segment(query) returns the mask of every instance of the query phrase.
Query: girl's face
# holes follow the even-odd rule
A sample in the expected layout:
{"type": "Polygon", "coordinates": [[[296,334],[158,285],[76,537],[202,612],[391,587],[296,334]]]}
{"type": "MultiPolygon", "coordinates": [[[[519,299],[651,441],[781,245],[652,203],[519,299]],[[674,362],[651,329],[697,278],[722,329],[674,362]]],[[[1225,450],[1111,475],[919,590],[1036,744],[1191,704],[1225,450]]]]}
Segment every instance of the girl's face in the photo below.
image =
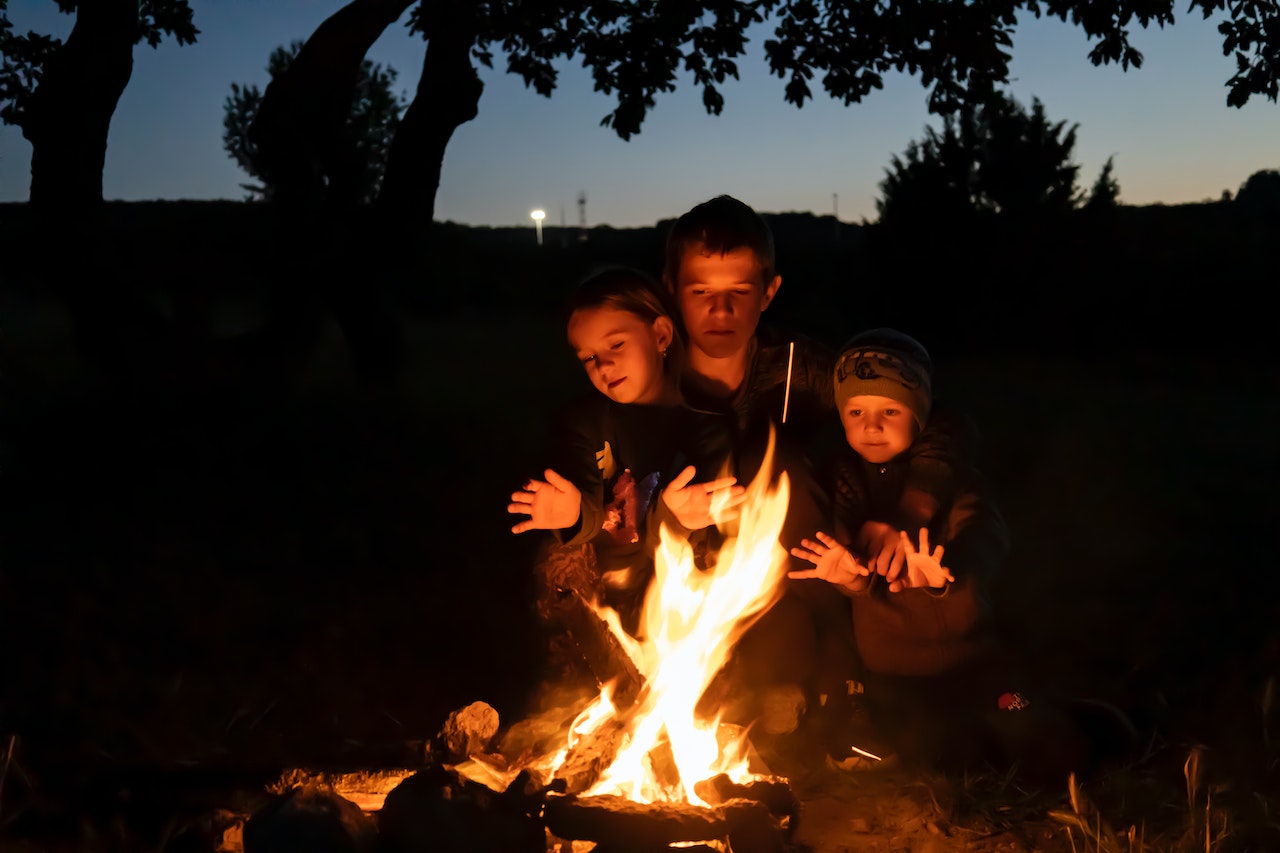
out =
{"type": "Polygon", "coordinates": [[[572,313],[567,325],[568,340],[596,389],[619,404],[663,402],[671,396],[664,370],[664,353],[671,344],[674,328],[670,317],[661,316],[650,322],[629,311],[611,307],[582,308],[572,313]]]}

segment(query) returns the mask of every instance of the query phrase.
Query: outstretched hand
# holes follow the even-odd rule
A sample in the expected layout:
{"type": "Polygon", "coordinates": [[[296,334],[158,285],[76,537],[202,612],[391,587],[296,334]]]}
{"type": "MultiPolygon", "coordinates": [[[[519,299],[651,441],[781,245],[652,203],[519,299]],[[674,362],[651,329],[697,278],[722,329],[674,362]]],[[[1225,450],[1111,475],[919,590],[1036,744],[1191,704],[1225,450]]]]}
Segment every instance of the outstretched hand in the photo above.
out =
{"type": "Polygon", "coordinates": [[[866,585],[866,579],[871,573],[869,568],[860,564],[848,549],[826,533],[819,531],[815,533],[816,540],[802,539],[801,546],[793,547],[790,553],[815,565],[814,569],[788,572],[788,577],[795,579],[818,578],[852,591],[860,589],[866,585]]]}
{"type": "Polygon", "coordinates": [[[693,531],[727,520],[745,495],[745,488],[738,484],[735,477],[723,477],[703,483],[689,484],[696,473],[695,466],[687,466],[662,490],[662,499],[667,508],[681,525],[693,531]]]}
{"type": "Polygon", "coordinates": [[[530,479],[525,485],[524,489],[513,493],[507,512],[516,515],[529,515],[528,519],[520,522],[512,527],[512,532],[517,534],[536,529],[558,530],[570,527],[578,520],[581,510],[581,493],[573,484],[552,469],[545,469],[545,480],[530,479]]]}
{"type": "Polygon", "coordinates": [[[879,521],[866,521],[860,529],[854,544],[865,557],[868,568],[891,582],[896,580],[905,567],[906,556],[903,549],[899,531],[895,526],[879,521]]]}
{"type": "Polygon", "coordinates": [[[928,530],[922,527],[919,532],[919,551],[904,530],[900,532],[902,549],[905,556],[905,579],[887,578],[890,582],[889,591],[896,592],[909,588],[921,587],[940,588],[955,580],[951,571],[942,564],[944,549],[942,545],[936,546],[930,553],[928,530]]]}

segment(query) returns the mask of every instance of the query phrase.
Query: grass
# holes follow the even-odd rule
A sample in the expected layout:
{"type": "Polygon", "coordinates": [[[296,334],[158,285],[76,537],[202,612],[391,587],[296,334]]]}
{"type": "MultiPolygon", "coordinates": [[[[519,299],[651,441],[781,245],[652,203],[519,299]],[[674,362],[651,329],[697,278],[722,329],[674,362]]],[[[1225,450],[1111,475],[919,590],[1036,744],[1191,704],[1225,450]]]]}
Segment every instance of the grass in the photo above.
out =
{"type": "MultiPolygon", "coordinates": [[[[403,384],[371,393],[354,381],[336,331],[331,328],[290,396],[247,405],[228,396],[109,392],[74,355],[55,321],[48,336],[5,337],[6,370],[22,378],[3,414],[0,535],[0,839],[38,835],[52,848],[181,849],[214,807],[241,807],[283,766],[358,768],[407,761],[451,710],[481,698],[514,722],[540,678],[537,629],[528,606],[528,542],[510,535],[505,503],[512,486],[537,469],[550,411],[582,385],[549,317],[456,316],[412,328],[412,368],[403,384]]],[[[1009,630],[1049,676],[1078,693],[1109,699],[1133,711],[1145,734],[1145,749],[1103,777],[1049,792],[1026,792],[1004,777],[964,779],[956,824],[1024,828],[1022,848],[1087,852],[1272,850],[1277,846],[1274,708],[1276,575],[1272,533],[1280,397],[1273,365],[1147,353],[1066,360],[1007,356],[944,364],[937,387],[973,413],[984,435],[987,466],[1014,532],[1015,549],[998,602],[1009,630]]]]}

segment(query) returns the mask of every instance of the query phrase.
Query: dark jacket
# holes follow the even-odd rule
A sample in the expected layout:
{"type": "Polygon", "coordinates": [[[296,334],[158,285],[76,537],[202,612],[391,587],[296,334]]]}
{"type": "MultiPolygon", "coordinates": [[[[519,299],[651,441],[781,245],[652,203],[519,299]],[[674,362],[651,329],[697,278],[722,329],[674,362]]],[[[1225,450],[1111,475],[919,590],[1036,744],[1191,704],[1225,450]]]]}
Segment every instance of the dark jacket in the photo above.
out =
{"type": "Polygon", "coordinates": [[[575,527],[553,533],[565,545],[593,544],[602,573],[637,566],[642,573],[650,567],[643,540],[646,514],[660,486],[689,463],[699,467],[698,479],[712,479],[717,473],[713,466],[724,456],[725,431],[719,418],[681,406],[621,405],[594,391],[571,402],[559,413],[553,432],[549,466],[574,484],[582,494],[581,515],[575,527]]]}
{"type": "MultiPolygon", "coordinates": [[[[973,663],[999,649],[989,596],[992,581],[1008,557],[1010,545],[1006,524],[971,458],[953,457],[930,461],[944,464],[949,475],[933,482],[937,512],[926,521],[932,546],[944,546],[943,564],[950,569],[956,580],[941,589],[914,588],[891,594],[881,577],[873,575],[867,589],[851,596],[855,637],[861,662],[870,673],[930,677],[973,663]]],[[[839,541],[849,543],[865,521],[882,521],[912,532],[902,522],[902,495],[915,470],[910,451],[882,465],[868,463],[847,447],[833,459],[830,471],[834,510],[834,534],[839,541]]],[[[944,456],[944,445],[938,444],[929,452],[944,456]]]]}
{"type": "MultiPolygon", "coordinates": [[[[706,477],[700,468],[697,480],[711,479],[723,470],[735,476],[740,484],[747,487],[760,471],[768,449],[771,429],[775,437],[772,479],[785,469],[790,480],[791,498],[782,535],[783,544],[788,548],[813,532],[829,514],[829,501],[812,473],[811,450],[839,434],[839,422],[834,411],[833,388],[834,355],[823,344],[801,335],[789,335],[761,324],[752,342],[746,374],[738,393],[729,400],[700,393],[687,381],[681,388],[688,406],[709,418],[705,423],[721,430],[719,439],[702,441],[702,446],[720,453],[720,464],[708,464],[706,477]]],[[[656,542],[657,531],[663,523],[688,538],[699,557],[719,549],[720,536],[716,530],[692,531],[682,527],[658,500],[649,533],[656,542]]]]}

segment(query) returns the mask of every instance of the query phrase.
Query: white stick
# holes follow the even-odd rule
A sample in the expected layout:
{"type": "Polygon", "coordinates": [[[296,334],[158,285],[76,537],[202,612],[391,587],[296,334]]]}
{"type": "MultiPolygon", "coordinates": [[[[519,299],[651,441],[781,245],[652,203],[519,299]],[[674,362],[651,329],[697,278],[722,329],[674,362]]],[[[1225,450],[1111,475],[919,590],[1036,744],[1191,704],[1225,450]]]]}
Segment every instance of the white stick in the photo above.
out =
{"type": "Polygon", "coordinates": [[[784,395],[784,405],[782,413],[782,423],[786,423],[789,401],[794,353],[794,340],[789,344],[789,353],[788,364],[784,395]]]}

